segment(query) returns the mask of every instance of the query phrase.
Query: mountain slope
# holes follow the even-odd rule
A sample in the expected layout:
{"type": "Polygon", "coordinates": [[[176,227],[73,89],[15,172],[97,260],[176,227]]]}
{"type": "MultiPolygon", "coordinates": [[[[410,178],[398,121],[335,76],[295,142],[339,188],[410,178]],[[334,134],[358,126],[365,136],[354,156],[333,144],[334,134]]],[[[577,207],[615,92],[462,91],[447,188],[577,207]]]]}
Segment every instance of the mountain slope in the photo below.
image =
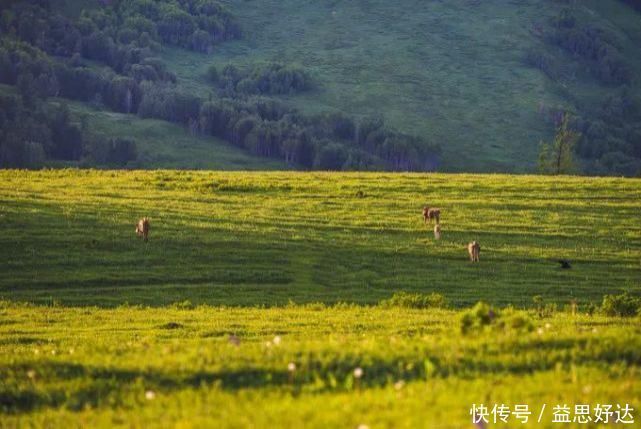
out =
{"type": "MultiPolygon", "coordinates": [[[[104,110],[106,120],[112,111],[182,124],[186,136],[215,137],[258,157],[280,159],[285,164],[265,163],[265,169],[284,164],[294,168],[341,170],[424,170],[486,172],[536,172],[541,141],[551,142],[564,117],[578,144],[573,149],[577,162],[567,172],[635,176],[641,174],[641,56],[641,14],[620,0],[572,2],[556,0],[463,0],[450,2],[407,0],[397,2],[336,0],[327,2],[297,1],[137,0],[129,1],[51,0],[48,11],[19,0],[4,8],[0,44],[0,82],[16,85],[24,102],[17,109],[1,106],[7,112],[0,141],[9,141],[0,152],[0,165],[28,166],[30,160],[67,154],[65,160],[78,161],[92,142],[67,145],[57,132],[35,134],[21,130],[20,115],[69,131],[72,137],[80,132],[34,104],[38,97],[62,96],[104,110]]],[[[190,166],[189,156],[198,157],[192,166],[203,166],[197,151],[182,150],[180,166],[190,166]]],[[[17,104],[17,99],[4,98],[1,105],[17,104]]],[[[147,157],[137,165],[153,166],[147,157]]],[[[114,129],[112,137],[128,134],[114,129]]]]}
{"type": "MultiPolygon", "coordinates": [[[[602,84],[587,73],[555,80],[523,61],[530,49],[543,49],[560,64],[578,62],[557,47],[546,45],[533,31],[551,21],[566,5],[562,2],[546,0],[510,1],[454,1],[450,2],[410,0],[391,2],[378,0],[321,2],[289,0],[226,1],[244,30],[243,38],[220,46],[209,59],[191,53],[168,51],[165,56],[171,69],[195,90],[205,90],[209,86],[201,77],[210,63],[220,66],[274,60],[301,64],[312,72],[318,83],[315,91],[284,98],[292,105],[310,113],[332,109],[364,115],[383,115],[391,125],[409,133],[418,134],[442,146],[444,154],[440,169],[451,171],[532,171],[536,163],[539,141],[552,139],[554,127],[539,111],[541,106],[559,107],[580,113],[580,106],[616,92],[616,87],[602,84]]],[[[584,21],[613,32],[620,42],[622,50],[635,73],[641,70],[641,54],[635,47],[641,45],[641,21],[638,14],[618,0],[580,2],[575,13],[584,21]]],[[[638,98],[640,79],[636,76],[629,86],[638,98]]]]}

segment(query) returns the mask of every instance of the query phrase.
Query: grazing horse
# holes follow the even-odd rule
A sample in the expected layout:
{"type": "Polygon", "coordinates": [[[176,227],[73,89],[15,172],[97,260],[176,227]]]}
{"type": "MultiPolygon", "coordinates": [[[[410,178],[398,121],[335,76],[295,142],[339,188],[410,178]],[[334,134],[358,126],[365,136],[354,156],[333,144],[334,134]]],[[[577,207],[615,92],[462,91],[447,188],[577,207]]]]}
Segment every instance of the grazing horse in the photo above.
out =
{"type": "Polygon", "coordinates": [[[469,243],[467,247],[471,262],[480,262],[479,257],[481,248],[479,243],[476,241],[472,241],[474,242],[469,243]]]}
{"type": "Polygon", "coordinates": [[[427,206],[426,205],[423,209],[423,218],[425,223],[431,222],[432,219],[436,220],[436,224],[439,224],[440,218],[440,209],[436,208],[431,208],[427,206]]]}
{"type": "Polygon", "coordinates": [[[150,223],[148,218],[144,217],[138,221],[136,228],[136,235],[139,237],[143,237],[145,242],[147,242],[150,228],[150,223]]]}
{"type": "Polygon", "coordinates": [[[436,240],[440,240],[441,236],[441,228],[440,224],[436,224],[434,227],[434,237],[436,240]]]}

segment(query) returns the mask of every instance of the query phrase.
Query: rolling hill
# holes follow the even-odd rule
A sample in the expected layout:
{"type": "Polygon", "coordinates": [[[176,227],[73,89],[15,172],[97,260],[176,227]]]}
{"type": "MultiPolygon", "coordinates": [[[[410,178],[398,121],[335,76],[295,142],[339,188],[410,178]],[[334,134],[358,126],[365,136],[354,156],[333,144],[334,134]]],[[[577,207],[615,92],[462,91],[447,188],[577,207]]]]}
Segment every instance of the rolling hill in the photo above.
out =
{"type": "MultiPolygon", "coordinates": [[[[227,32],[210,46],[159,36],[159,45],[151,55],[160,57],[180,92],[232,106],[229,96],[246,104],[246,94],[225,92],[207,77],[212,65],[221,73],[231,65],[237,70],[277,63],[299,67],[313,83],[307,90],[260,93],[261,97],[281,103],[296,114],[281,111],[275,118],[259,115],[266,128],[256,133],[272,134],[275,140],[276,150],[257,147],[257,143],[235,140],[233,129],[213,131],[215,136],[258,156],[281,158],[295,168],[425,170],[483,172],[535,172],[540,141],[552,141],[559,114],[567,112],[573,116],[573,127],[583,135],[576,151],[578,173],[637,175],[641,153],[641,75],[641,55],[636,47],[641,43],[641,23],[638,12],[620,0],[569,2],[552,0],[484,1],[461,0],[452,2],[405,0],[392,3],[381,1],[248,1],[223,1],[227,32]],[[298,140],[301,127],[311,135],[301,142],[311,154],[309,162],[288,152],[287,140],[298,140]],[[339,114],[357,131],[338,134],[327,131],[334,125],[317,116],[330,113],[339,114]],[[387,124],[382,136],[370,134],[372,120],[387,124]],[[330,155],[338,159],[320,159],[329,142],[330,155]],[[282,120],[283,115],[296,118],[293,125],[282,120]]],[[[101,11],[98,1],[52,1],[52,10],[78,20],[81,10],[101,11]]],[[[123,29],[108,27],[101,31],[122,47],[123,29]]],[[[159,165],[189,167],[184,159],[194,159],[193,168],[203,164],[187,153],[180,162],[159,165]]],[[[93,67],[105,62],[84,53],[86,66],[93,67]]],[[[240,112],[254,109],[252,103],[234,107],[240,112]]],[[[122,6],[118,13],[122,18],[133,9],[122,6]]],[[[120,74],[140,79],[127,71],[115,70],[120,74]]],[[[83,45],[97,42],[90,38],[83,41],[83,45]]]]}

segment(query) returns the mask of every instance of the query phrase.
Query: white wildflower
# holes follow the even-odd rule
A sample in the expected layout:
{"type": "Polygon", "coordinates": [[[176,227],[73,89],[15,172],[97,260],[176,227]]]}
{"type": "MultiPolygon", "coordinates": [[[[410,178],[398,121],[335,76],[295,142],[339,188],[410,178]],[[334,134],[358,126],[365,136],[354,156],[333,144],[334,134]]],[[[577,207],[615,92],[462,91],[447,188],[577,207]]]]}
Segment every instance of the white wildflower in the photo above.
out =
{"type": "Polygon", "coordinates": [[[354,369],[353,374],[356,379],[360,379],[363,375],[363,369],[359,367],[358,367],[354,369]]]}

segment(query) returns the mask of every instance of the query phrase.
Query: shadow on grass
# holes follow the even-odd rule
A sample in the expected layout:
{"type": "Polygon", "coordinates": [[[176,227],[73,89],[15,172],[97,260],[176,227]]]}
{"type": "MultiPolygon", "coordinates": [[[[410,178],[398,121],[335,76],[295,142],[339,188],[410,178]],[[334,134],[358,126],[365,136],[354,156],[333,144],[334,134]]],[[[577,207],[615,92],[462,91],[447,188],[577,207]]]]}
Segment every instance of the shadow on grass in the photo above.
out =
{"type": "Polygon", "coordinates": [[[638,352],[638,343],[598,344],[591,350],[585,349],[585,340],[546,340],[534,343],[521,349],[545,350],[544,354],[533,360],[528,354],[501,353],[494,355],[470,349],[465,356],[453,359],[435,355],[415,356],[397,356],[389,359],[367,358],[365,362],[361,356],[347,355],[325,360],[304,360],[296,363],[296,370],[289,373],[287,369],[261,368],[239,368],[216,371],[163,371],[159,369],[130,369],[92,366],[75,363],[50,361],[15,364],[0,368],[0,375],[6,382],[0,386],[0,411],[6,413],[25,413],[41,408],[66,408],[75,412],[88,407],[119,407],[132,400],[141,400],[146,390],[164,393],[186,389],[214,386],[224,390],[233,391],[244,389],[281,388],[295,395],[304,388],[309,392],[343,391],[386,386],[400,380],[409,381],[451,377],[476,378],[494,374],[527,374],[558,369],[559,365],[616,365],[641,366],[641,356],[638,352]],[[354,368],[363,368],[363,377],[357,381],[354,377],[354,368]]]}

